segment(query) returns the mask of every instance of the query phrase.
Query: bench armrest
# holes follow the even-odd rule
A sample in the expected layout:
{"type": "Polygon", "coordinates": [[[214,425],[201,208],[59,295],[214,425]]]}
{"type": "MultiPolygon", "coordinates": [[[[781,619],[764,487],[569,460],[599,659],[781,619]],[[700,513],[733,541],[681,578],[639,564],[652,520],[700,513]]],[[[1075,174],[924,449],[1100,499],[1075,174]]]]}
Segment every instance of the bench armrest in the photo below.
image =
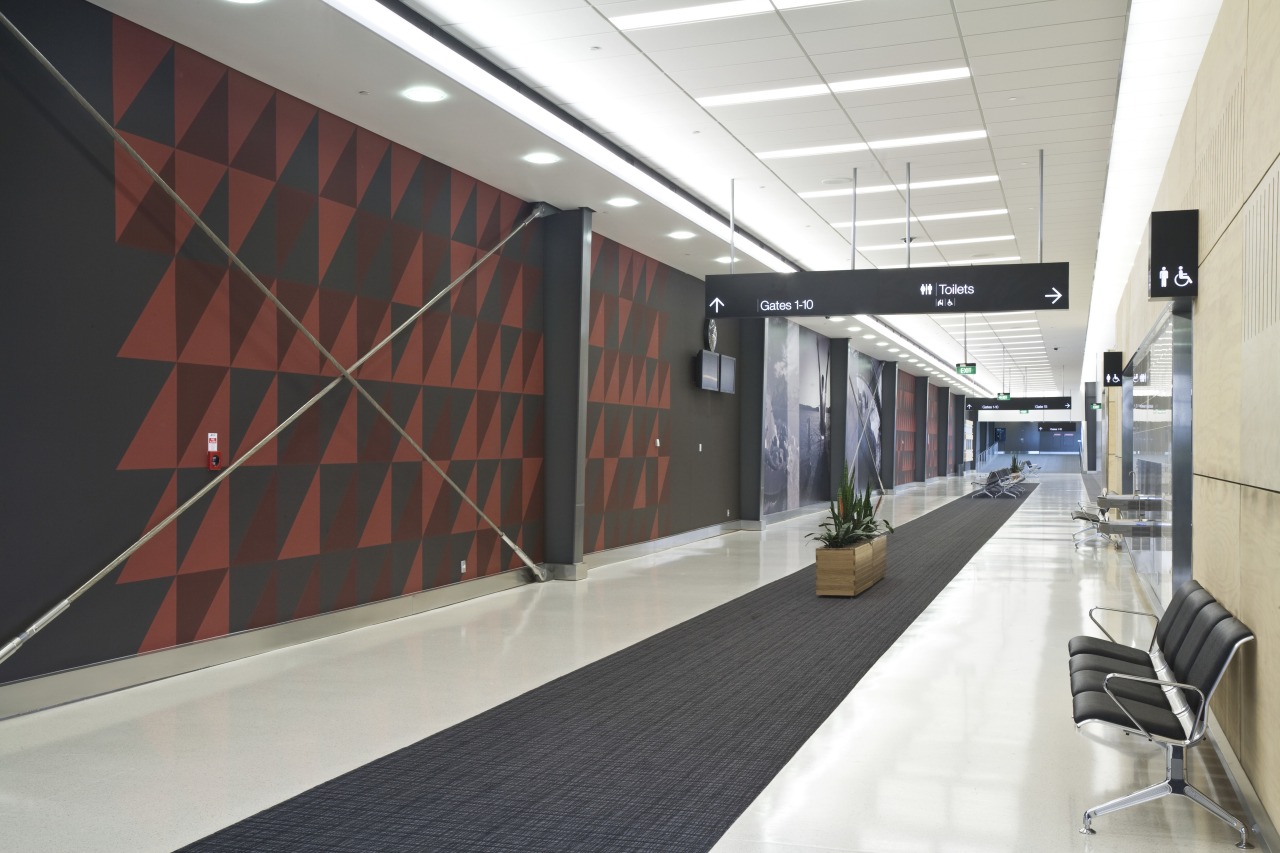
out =
{"type": "MultiPolygon", "coordinates": [[[[1150,617],[1153,621],[1158,622],[1158,617],[1151,613],[1147,612],[1105,607],[1099,606],[1095,606],[1089,610],[1089,617],[1108,639],[1113,642],[1117,642],[1101,623],[1097,619],[1094,615],[1095,611],[1103,611],[1150,617]]],[[[1154,646],[1155,638],[1153,631],[1152,638],[1148,645],[1147,651],[1150,652],[1154,646]]]]}
{"type": "Polygon", "coordinates": [[[1106,693],[1129,718],[1136,728],[1140,730],[1148,739],[1152,739],[1150,733],[1138,723],[1111,689],[1110,682],[1114,679],[1157,685],[1161,687],[1173,687],[1194,691],[1200,697],[1200,705],[1189,734],[1182,743],[1186,747],[1199,741],[1204,735],[1207,724],[1208,703],[1205,694],[1196,686],[1179,682],[1165,681],[1155,678],[1137,676],[1120,673],[1109,673],[1104,678],[1103,686],[1106,693]]]}

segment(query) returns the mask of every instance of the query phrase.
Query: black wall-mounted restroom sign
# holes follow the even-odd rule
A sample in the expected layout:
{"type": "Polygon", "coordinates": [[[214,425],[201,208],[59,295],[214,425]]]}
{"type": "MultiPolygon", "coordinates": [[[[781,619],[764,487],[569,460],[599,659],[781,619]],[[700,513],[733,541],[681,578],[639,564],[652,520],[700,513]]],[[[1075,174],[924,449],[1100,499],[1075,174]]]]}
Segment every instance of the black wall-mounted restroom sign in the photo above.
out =
{"type": "Polygon", "coordinates": [[[1123,387],[1123,354],[1118,351],[1105,351],[1103,355],[1103,361],[1104,387],[1123,387]]]}
{"type": "Polygon", "coordinates": [[[1198,210],[1152,212],[1150,223],[1150,242],[1148,294],[1151,300],[1194,299],[1198,294],[1198,255],[1199,249],[1198,210]]]}

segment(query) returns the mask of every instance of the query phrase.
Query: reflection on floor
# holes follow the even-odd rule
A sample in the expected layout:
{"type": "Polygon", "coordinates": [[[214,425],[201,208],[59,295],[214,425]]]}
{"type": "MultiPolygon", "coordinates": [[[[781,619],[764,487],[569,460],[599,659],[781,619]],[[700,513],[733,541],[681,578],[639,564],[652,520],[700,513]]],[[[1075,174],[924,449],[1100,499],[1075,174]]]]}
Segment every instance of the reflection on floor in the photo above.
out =
{"type": "MultiPolygon", "coordinates": [[[[811,563],[813,516],[771,526],[765,533],[740,532],[594,570],[587,582],[532,586],[0,723],[0,848],[28,851],[156,851],[172,849],[811,563]]],[[[1129,570],[1114,550],[1074,551],[1068,509],[1084,496],[1080,476],[1044,476],[1044,483],[907,631],[716,846],[717,853],[801,853],[805,851],[1153,851],[1211,849],[1230,843],[1230,830],[1176,797],[1099,819],[1097,836],[1086,840],[1075,832],[1084,809],[1162,777],[1161,751],[1137,740],[1077,734],[1071,721],[1065,643],[1086,629],[1091,605],[1139,606],[1129,570]]],[[[970,490],[957,477],[886,498],[884,512],[902,524],[970,490]]],[[[1198,786],[1240,813],[1210,749],[1193,750],[1189,771],[1198,786]]]]}

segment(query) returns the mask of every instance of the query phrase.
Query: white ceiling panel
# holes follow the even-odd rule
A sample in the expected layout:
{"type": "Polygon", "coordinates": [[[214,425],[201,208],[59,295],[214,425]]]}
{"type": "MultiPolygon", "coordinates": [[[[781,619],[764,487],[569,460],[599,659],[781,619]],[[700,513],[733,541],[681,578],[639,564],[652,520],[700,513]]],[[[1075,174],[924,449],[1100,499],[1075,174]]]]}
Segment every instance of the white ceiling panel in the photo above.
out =
{"type": "Polygon", "coordinates": [[[931,17],[951,16],[950,0],[879,0],[879,2],[851,2],[783,11],[782,16],[795,32],[809,32],[931,17]]]}
{"type": "Polygon", "coordinates": [[[1107,81],[1114,87],[1120,70],[1120,55],[1117,44],[1113,58],[1093,62],[1045,67],[1033,67],[1014,72],[1002,73],[987,71],[975,77],[975,86],[980,93],[1012,92],[1033,87],[1049,86],[1087,81],[1107,81]]]}
{"type": "Polygon", "coordinates": [[[710,45],[646,51],[646,55],[659,66],[670,72],[694,68],[717,67],[732,65],[747,65],[757,61],[766,62],[786,59],[805,58],[805,54],[790,34],[781,36],[740,41],[731,41],[710,45]]]}
{"type": "Polygon", "coordinates": [[[966,37],[990,33],[1043,27],[1051,25],[1111,18],[1124,18],[1127,14],[1129,0],[1046,0],[1046,2],[1030,2],[977,11],[961,12],[959,18],[961,29],[966,37]]]}
{"type": "Polygon", "coordinates": [[[663,70],[685,90],[699,97],[708,94],[777,88],[794,84],[781,82],[805,78],[817,80],[813,67],[807,58],[796,57],[767,61],[747,62],[677,69],[663,66],[663,70]]]}
{"type": "Polygon", "coordinates": [[[674,50],[789,35],[786,26],[777,15],[753,15],[732,19],[628,31],[627,36],[645,52],[674,50]]]}
{"type": "Polygon", "coordinates": [[[796,34],[801,46],[810,53],[819,54],[858,49],[910,44],[954,37],[958,34],[955,18],[949,14],[916,19],[796,34]]]}
{"type": "Polygon", "coordinates": [[[888,70],[904,66],[921,66],[933,64],[937,67],[946,67],[952,64],[964,64],[965,58],[962,42],[952,35],[945,38],[899,45],[877,47],[873,46],[857,47],[847,43],[835,51],[813,55],[811,59],[820,73],[827,75],[871,76],[876,72],[892,73],[888,70]]]}
{"type": "MultiPolygon", "coordinates": [[[[970,67],[976,77],[984,77],[991,74],[1032,71],[1036,69],[1050,69],[1054,67],[1113,60],[1119,57],[1124,49],[1122,39],[1098,42],[1038,49],[1001,52],[980,56],[971,55],[970,67]]],[[[1055,80],[1051,74],[1042,78],[1047,81],[1055,80]]]]}

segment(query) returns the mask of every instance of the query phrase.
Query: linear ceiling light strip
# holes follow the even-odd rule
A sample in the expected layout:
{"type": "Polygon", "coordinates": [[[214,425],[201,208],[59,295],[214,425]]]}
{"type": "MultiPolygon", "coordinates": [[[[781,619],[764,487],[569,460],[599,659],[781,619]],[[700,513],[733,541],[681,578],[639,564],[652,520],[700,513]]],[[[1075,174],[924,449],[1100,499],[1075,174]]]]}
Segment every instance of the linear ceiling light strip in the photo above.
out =
{"type": "MultiPolygon", "coordinates": [[[[718,238],[729,241],[729,229],[724,221],[626,160],[615,152],[397,13],[376,0],[323,0],[327,5],[455,81],[481,97],[603,169],[718,238]]],[[[739,234],[738,246],[745,253],[775,272],[794,272],[795,267],[754,240],[739,234]]]]}
{"type": "Polygon", "coordinates": [[[143,534],[140,538],[0,649],[0,664],[14,654],[25,642],[45,628],[74,602],[214,489],[344,380],[350,383],[476,513],[485,521],[525,564],[539,581],[547,579],[545,571],[531,560],[435,462],[418,443],[370,394],[352,373],[380,351],[534,220],[553,212],[553,208],[541,203],[508,235],[350,367],[344,366],[243,262],[205,222],[4,14],[0,12],[0,23],[151,178],[165,193],[258,289],[276,308],[341,374],[235,460],[171,513],[143,534]]]}

